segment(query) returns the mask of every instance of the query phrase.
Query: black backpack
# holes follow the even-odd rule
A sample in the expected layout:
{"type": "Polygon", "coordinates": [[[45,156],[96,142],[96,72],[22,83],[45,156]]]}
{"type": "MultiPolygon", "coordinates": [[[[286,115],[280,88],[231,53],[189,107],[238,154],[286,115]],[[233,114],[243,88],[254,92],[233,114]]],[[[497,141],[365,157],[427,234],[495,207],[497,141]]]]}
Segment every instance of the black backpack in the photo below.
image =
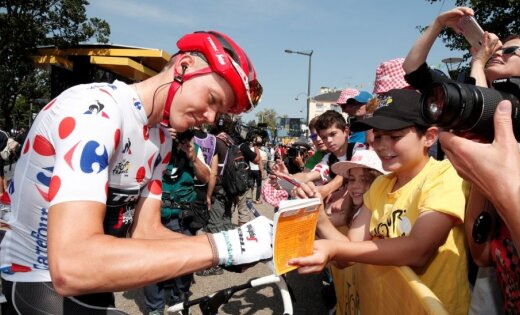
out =
{"type": "Polygon", "coordinates": [[[220,181],[226,193],[230,196],[235,196],[244,194],[249,188],[248,180],[249,176],[249,163],[245,159],[239,146],[234,144],[232,140],[226,134],[219,134],[217,137],[226,143],[228,147],[223,167],[220,174],[220,181]]]}

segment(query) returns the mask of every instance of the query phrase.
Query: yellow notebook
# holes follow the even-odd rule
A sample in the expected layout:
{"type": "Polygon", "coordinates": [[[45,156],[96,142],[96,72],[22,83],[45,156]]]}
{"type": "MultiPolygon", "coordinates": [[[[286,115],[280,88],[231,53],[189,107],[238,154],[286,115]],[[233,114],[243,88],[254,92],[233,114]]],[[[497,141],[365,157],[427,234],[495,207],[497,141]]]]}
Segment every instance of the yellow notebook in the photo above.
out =
{"type": "Polygon", "coordinates": [[[276,275],[280,275],[295,269],[297,267],[288,265],[288,261],[293,258],[311,255],[313,252],[313,245],[315,238],[315,234],[318,217],[318,212],[321,202],[321,198],[312,198],[310,199],[304,199],[284,200],[280,202],[278,211],[274,217],[273,263],[276,275]]]}

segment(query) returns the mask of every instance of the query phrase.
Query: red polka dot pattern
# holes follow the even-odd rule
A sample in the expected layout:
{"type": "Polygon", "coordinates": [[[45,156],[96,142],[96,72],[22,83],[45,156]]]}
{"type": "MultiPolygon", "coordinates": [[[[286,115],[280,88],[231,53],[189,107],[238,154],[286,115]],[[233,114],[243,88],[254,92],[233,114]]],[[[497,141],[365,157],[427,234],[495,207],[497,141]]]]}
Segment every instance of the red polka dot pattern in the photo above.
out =
{"type": "Polygon", "coordinates": [[[142,165],[138,170],[136,174],[136,181],[139,183],[143,182],[144,179],[146,174],[145,168],[142,165]]]}
{"type": "Polygon", "coordinates": [[[159,133],[160,141],[161,144],[164,144],[165,140],[165,135],[163,129],[159,129],[159,133]]]}
{"type": "Polygon", "coordinates": [[[148,188],[151,193],[157,195],[161,195],[162,193],[162,184],[160,180],[153,180],[148,184],[148,188]]]}
{"type": "Polygon", "coordinates": [[[27,139],[26,143],[23,150],[23,154],[25,154],[29,151],[30,145],[30,139],[27,139]]]}
{"type": "Polygon", "coordinates": [[[60,122],[59,129],[59,136],[62,140],[66,138],[72,133],[75,128],[76,123],[74,118],[72,117],[66,117],[60,122]]]}
{"type": "Polygon", "coordinates": [[[51,143],[44,137],[40,135],[37,135],[34,140],[33,148],[35,152],[43,156],[52,156],[56,153],[51,143]]]}
{"type": "Polygon", "coordinates": [[[119,129],[118,128],[115,132],[114,136],[115,150],[117,150],[119,146],[120,142],[120,140],[121,130],[119,129]]]}
{"type": "Polygon", "coordinates": [[[54,99],[46,105],[43,109],[45,111],[52,107],[55,102],[56,102],[57,98],[54,99]]]}
{"type": "Polygon", "coordinates": [[[171,151],[167,153],[162,162],[164,164],[168,164],[170,160],[172,155],[171,151]]]}
{"type": "Polygon", "coordinates": [[[61,181],[60,177],[56,176],[53,176],[51,179],[49,189],[48,197],[48,201],[52,201],[58,192],[61,186],[61,181]]]}

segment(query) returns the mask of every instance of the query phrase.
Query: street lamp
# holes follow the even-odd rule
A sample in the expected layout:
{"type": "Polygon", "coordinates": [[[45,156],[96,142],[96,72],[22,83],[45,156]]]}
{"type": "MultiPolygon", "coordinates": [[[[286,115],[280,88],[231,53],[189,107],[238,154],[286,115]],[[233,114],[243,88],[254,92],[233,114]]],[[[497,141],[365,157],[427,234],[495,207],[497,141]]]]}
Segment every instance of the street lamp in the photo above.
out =
{"type": "Polygon", "coordinates": [[[448,74],[451,79],[456,80],[459,73],[459,69],[463,60],[462,58],[458,57],[451,57],[440,60],[446,65],[447,71],[448,69],[448,74]],[[456,68],[453,66],[457,64],[456,68]]]}
{"type": "Polygon", "coordinates": [[[307,93],[303,92],[299,92],[301,93],[298,93],[296,97],[293,99],[296,101],[300,100],[299,96],[300,97],[302,95],[307,95],[307,93]]]}
{"type": "Polygon", "coordinates": [[[309,57],[308,68],[308,78],[307,99],[307,105],[306,124],[308,125],[309,120],[310,108],[310,96],[311,76],[311,59],[313,52],[313,50],[301,52],[302,51],[294,51],[289,49],[285,49],[285,53],[291,54],[293,53],[307,56],[309,57]]]}

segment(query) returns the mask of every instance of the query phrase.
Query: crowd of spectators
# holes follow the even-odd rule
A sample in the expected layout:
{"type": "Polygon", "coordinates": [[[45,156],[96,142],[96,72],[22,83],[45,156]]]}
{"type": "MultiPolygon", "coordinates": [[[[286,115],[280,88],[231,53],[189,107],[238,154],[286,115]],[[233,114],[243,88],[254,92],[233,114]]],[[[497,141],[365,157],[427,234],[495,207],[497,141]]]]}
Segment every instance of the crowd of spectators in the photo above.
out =
{"type": "MultiPolygon", "coordinates": [[[[143,285],[149,314],[163,314],[165,304],[163,290],[170,290],[169,298],[176,302],[188,297],[194,271],[199,276],[223,275],[223,268],[270,257],[264,252],[253,257],[245,255],[236,258],[229,239],[231,231],[237,231],[237,242],[244,248],[242,234],[254,227],[268,239],[270,222],[252,218],[246,203],[269,203],[277,212],[280,200],[316,197],[322,198],[313,255],[290,259],[299,274],[320,273],[333,276],[328,285],[335,287],[335,314],[353,314],[359,312],[359,304],[376,302],[359,300],[355,289],[364,283],[356,283],[351,265],[360,264],[409,267],[440,301],[449,314],[520,313],[520,263],[516,246],[520,243],[519,224],[520,155],[513,127],[511,101],[494,103],[493,138],[470,129],[446,129],[425,119],[422,96],[431,92],[431,84],[471,84],[491,90],[496,79],[520,77],[520,35],[513,35],[503,40],[485,31],[478,47],[471,47],[470,71],[464,82],[458,82],[430,68],[426,62],[429,51],[445,26],[460,34],[460,19],[474,14],[471,8],[459,7],[439,14],[412,46],[406,57],[384,61],[377,67],[373,92],[348,88],[342,91],[337,101],[340,111],[328,110],[309,121],[309,137],[281,145],[256,133],[249,139],[241,139],[238,124],[231,114],[219,114],[209,132],[199,128],[169,129],[173,144],[166,150],[172,158],[168,161],[158,159],[155,164],[164,164],[161,197],[161,223],[166,229],[191,236],[204,234],[208,238],[194,243],[208,255],[195,266],[150,277],[106,289],[143,285]],[[246,166],[247,190],[230,194],[222,175],[229,163],[228,156],[236,145],[246,166]],[[285,176],[300,184],[287,188],[279,182],[285,176]],[[234,210],[238,219],[232,220],[234,210]]],[[[59,294],[71,295],[84,292],[78,289],[60,288],[59,294]]],[[[139,226],[131,228],[141,237],[149,236],[149,231],[139,226]]],[[[202,69],[201,61],[191,56],[185,61],[202,69]]],[[[72,154],[66,153],[63,157],[71,164],[72,154]]],[[[15,282],[6,279],[5,283],[10,290],[15,282]]],[[[1,182],[0,194],[7,190],[7,185],[1,182]]],[[[183,64],[176,64],[178,71],[186,71],[183,64]]],[[[151,185],[147,194],[156,194],[151,185]]],[[[72,247],[57,243],[72,252],[72,247]]]]}

